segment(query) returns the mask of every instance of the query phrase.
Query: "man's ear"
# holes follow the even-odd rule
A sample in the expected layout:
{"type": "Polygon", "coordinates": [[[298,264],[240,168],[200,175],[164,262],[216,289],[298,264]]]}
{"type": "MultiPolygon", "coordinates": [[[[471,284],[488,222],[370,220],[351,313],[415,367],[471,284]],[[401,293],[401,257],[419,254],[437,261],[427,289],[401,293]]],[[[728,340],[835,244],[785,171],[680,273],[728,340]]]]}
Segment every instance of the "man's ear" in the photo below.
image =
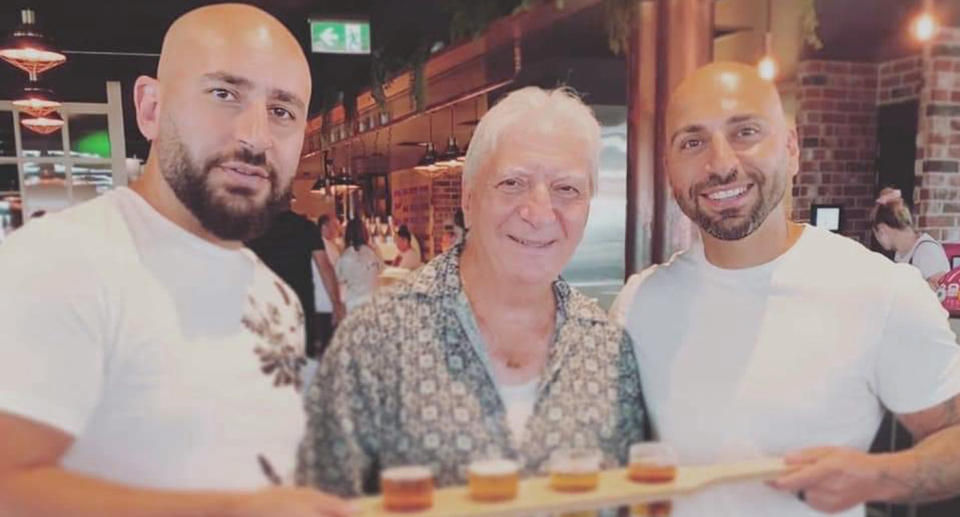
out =
{"type": "Polygon", "coordinates": [[[799,151],[798,134],[795,126],[788,129],[787,140],[787,149],[789,158],[788,167],[788,178],[791,179],[798,173],[799,167],[799,151]]]}
{"type": "Polygon", "coordinates": [[[146,76],[139,76],[135,83],[134,90],[134,101],[137,117],[137,123],[141,132],[148,141],[153,141],[157,136],[159,129],[159,82],[154,78],[146,76]]]}

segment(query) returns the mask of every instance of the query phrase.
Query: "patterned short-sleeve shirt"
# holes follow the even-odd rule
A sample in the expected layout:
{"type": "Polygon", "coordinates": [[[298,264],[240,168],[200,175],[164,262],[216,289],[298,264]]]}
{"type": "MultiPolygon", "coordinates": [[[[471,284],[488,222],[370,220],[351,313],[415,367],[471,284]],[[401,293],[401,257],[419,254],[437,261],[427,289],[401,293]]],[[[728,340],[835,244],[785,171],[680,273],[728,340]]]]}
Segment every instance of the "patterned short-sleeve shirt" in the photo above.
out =
{"type": "Polygon", "coordinates": [[[559,279],[552,284],[557,302],[557,327],[523,440],[518,447],[511,437],[504,406],[473,323],[473,316],[462,290],[459,269],[460,245],[419,269],[395,288],[377,294],[369,303],[357,308],[340,326],[306,396],[307,430],[299,448],[297,482],[344,496],[378,492],[378,473],[385,467],[414,464],[431,466],[438,486],[465,483],[467,466],[472,460],[499,457],[517,459],[526,475],[544,472],[550,452],[561,447],[590,447],[602,450],[605,469],[624,464],[630,443],[643,440],[645,412],[638,370],[628,336],[610,321],[597,304],[559,279]]]}

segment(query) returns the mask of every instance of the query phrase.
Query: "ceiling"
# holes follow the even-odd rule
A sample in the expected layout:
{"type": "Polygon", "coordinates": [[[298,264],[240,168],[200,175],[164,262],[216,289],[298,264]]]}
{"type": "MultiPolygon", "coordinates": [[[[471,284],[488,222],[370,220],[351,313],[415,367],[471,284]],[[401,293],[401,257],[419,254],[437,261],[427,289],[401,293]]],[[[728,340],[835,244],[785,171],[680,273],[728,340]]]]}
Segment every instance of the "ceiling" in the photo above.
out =
{"type": "MultiPolygon", "coordinates": [[[[49,84],[67,101],[105,102],[104,80],[121,81],[125,106],[132,106],[132,85],[138,75],[155,73],[162,36],[172,21],[191,8],[216,2],[204,0],[7,0],[0,3],[0,33],[5,33],[19,22],[19,8],[30,7],[37,12],[38,22],[59,48],[68,51],[68,63],[43,75],[49,84]],[[70,51],[143,54],[131,55],[77,54],[70,51]]],[[[368,14],[373,28],[375,45],[412,45],[426,37],[444,39],[448,35],[450,5],[469,0],[255,0],[247,2],[260,6],[275,15],[298,37],[306,49],[308,43],[307,20],[310,15],[331,14],[368,14]]],[[[814,56],[829,59],[878,60],[916,52],[902,27],[920,0],[817,0],[820,17],[820,34],[826,47],[814,56]]],[[[322,56],[308,53],[315,87],[310,112],[318,113],[324,97],[337,90],[358,91],[369,83],[369,58],[353,56],[322,56]]],[[[11,98],[23,83],[23,74],[9,66],[0,66],[0,98],[11,98]]],[[[131,108],[124,111],[129,154],[146,155],[147,144],[137,131],[131,108]]],[[[936,0],[938,5],[956,25],[960,25],[960,2],[953,0],[936,0]]],[[[472,0],[496,5],[497,9],[508,12],[520,0],[472,0]]],[[[768,0],[778,2],[800,0],[768,0]]]]}

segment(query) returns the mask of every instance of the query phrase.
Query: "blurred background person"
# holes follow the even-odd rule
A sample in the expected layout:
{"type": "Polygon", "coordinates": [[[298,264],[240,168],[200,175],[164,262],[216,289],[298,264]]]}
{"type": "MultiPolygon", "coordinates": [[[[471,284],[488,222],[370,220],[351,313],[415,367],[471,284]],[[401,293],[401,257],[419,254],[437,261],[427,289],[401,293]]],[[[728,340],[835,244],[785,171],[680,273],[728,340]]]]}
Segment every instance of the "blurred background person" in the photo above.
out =
{"type": "Polygon", "coordinates": [[[412,241],[413,239],[411,233],[406,225],[401,225],[396,233],[396,243],[398,254],[394,260],[392,265],[408,270],[412,270],[416,269],[422,265],[421,255],[418,248],[413,245],[412,241]]]}
{"type": "Polygon", "coordinates": [[[312,268],[318,269],[322,287],[331,303],[333,325],[344,315],[344,309],[334,271],[325,249],[325,243],[319,227],[306,218],[288,209],[275,216],[266,232],[258,238],[247,242],[247,246],[272,270],[290,286],[299,298],[306,320],[306,356],[314,361],[317,357],[316,343],[319,330],[316,325],[315,288],[312,268]]]}
{"type": "MultiPolygon", "coordinates": [[[[314,337],[314,356],[319,359],[331,337],[335,326],[333,319],[334,305],[328,293],[321,273],[316,261],[312,261],[311,266],[313,282],[315,304],[314,323],[315,332],[314,337]]],[[[322,214],[317,221],[324,244],[323,250],[327,257],[331,266],[335,267],[343,250],[342,242],[340,238],[340,224],[337,218],[329,214],[322,214]]],[[[344,287],[336,280],[338,290],[342,297],[344,287]]]]}
{"type": "Polygon", "coordinates": [[[379,274],[383,267],[383,263],[371,247],[369,243],[368,235],[361,219],[350,219],[346,226],[345,237],[345,248],[338,261],[335,268],[337,278],[344,286],[344,302],[348,313],[361,304],[369,300],[376,288],[379,274]]]}
{"type": "Polygon", "coordinates": [[[921,233],[916,230],[908,207],[902,198],[900,190],[892,188],[883,188],[872,211],[873,232],[878,242],[885,250],[894,252],[894,260],[899,263],[908,263],[919,269],[923,278],[935,289],[940,279],[950,268],[949,261],[942,245],[927,233],[921,233]]]}

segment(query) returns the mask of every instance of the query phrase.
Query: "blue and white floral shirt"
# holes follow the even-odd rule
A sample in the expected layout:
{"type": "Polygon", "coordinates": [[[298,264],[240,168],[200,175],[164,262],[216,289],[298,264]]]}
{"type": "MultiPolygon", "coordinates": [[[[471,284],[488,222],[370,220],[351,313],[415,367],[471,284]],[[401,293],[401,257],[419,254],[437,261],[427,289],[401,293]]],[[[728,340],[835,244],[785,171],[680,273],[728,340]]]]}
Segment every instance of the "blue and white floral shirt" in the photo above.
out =
{"type": "Polygon", "coordinates": [[[544,473],[550,453],[557,448],[588,447],[601,449],[605,468],[625,465],[629,444],[645,439],[645,411],[638,370],[629,338],[592,299],[587,298],[559,279],[552,284],[557,303],[557,327],[523,441],[516,447],[507,423],[505,408],[488,365],[488,359],[458,274],[462,244],[431,261],[394,288],[380,293],[350,314],[338,329],[307,394],[308,425],[299,449],[297,481],[344,497],[378,492],[378,472],[392,466],[416,464],[431,466],[438,486],[466,483],[466,468],[472,460],[504,456],[519,461],[525,475],[544,473]]]}

